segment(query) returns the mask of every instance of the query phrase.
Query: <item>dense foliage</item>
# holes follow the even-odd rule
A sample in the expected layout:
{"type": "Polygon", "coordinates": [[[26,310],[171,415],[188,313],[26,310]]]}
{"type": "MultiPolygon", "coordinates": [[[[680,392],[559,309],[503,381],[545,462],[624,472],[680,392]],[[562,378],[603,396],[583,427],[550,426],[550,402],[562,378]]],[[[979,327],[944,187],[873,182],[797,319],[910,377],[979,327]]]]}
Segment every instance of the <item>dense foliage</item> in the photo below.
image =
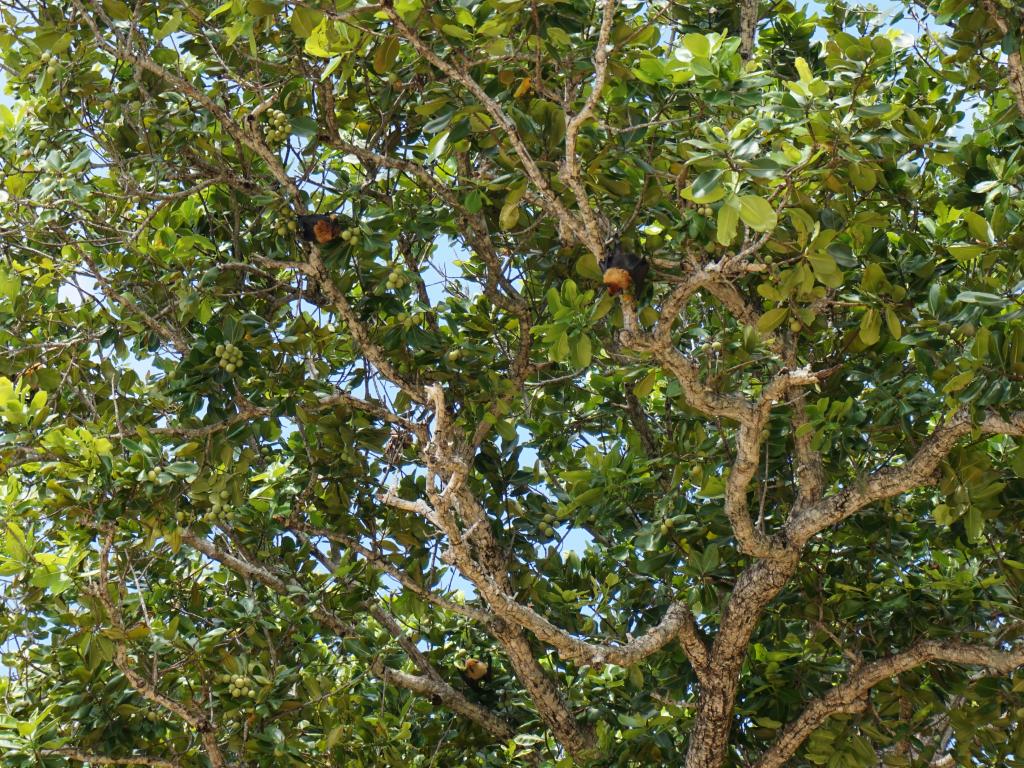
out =
{"type": "Polygon", "coordinates": [[[836,1],[820,6],[566,0],[387,0],[380,4],[284,0],[3,2],[0,48],[8,96],[0,105],[0,638],[8,678],[0,683],[0,744],[4,765],[311,766],[507,765],[868,766],[1024,765],[1024,536],[1024,310],[1022,7],[1014,1],[890,4],[886,14],[836,1]],[[613,297],[602,287],[601,256],[617,241],[652,265],[645,290],[613,297]],[[336,212],[341,234],[324,245],[300,239],[297,215],[336,212]],[[467,658],[491,659],[491,679],[476,687],[459,676],[467,658]]]}

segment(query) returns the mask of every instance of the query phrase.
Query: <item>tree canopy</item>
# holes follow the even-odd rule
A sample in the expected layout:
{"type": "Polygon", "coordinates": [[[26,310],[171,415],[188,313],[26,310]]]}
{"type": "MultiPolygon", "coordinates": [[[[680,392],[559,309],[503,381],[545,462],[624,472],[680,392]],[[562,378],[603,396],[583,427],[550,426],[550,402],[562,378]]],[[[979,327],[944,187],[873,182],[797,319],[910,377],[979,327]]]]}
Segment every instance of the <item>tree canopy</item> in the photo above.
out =
{"type": "Polygon", "coordinates": [[[222,4],[177,0],[3,1],[0,52],[7,93],[0,105],[0,649],[0,748],[5,766],[539,766],[1024,766],[1024,400],[1023,7],[1015,0],[815,5],[604,0],[228,0],[222,4]],[[602,269],[624,254],[649,268],[645,283],[612,295],[602,269]],[[304,239],[311,214],[325,215],[323,241],[304,239]],[[490,665],[483,681],[462,676],[470,658],[490,665]]]}

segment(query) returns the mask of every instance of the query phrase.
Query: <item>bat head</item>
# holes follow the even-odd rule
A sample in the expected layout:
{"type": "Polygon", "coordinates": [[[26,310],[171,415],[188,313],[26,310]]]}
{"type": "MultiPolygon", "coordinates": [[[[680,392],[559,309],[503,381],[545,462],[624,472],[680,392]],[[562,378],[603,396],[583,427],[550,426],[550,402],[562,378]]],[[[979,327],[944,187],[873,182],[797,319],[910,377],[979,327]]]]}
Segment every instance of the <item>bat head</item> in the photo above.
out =
{"type": "Polygon", "coordinates": [[[614,295],[620,292],[628,290],[632,284],[632,278],[629,272],[625,269],[618,267],[610,267],[604,271],[603,278],[603,282],[608,288],[609,294],[614,295]]]}
{"type": "Polygon", "coordinates": [[[649,270],[649,264],[644,257],[635,253],[625,250],[619,238],[613,238],[606,245],[599,265],[603,273],[603,282],[608,288],[610,296],[632,289],[636,296],[643,291],[646,276],[649,270]]]}
{"type": "Polygon", "coordinates": [[[313,232],[315,240],[321,244],[327,243],[337,238],[340,234],[340,226],[336,217],[326,217],[316,221],[313,226],[313,232]]]}
{"type": "Polygon", "coordinates": [[[468,678],[475,681],[482,679],[489,672],[489,666],[486,662],[473,658],[468,658],[465,664],[465,673],[468,678]]]}

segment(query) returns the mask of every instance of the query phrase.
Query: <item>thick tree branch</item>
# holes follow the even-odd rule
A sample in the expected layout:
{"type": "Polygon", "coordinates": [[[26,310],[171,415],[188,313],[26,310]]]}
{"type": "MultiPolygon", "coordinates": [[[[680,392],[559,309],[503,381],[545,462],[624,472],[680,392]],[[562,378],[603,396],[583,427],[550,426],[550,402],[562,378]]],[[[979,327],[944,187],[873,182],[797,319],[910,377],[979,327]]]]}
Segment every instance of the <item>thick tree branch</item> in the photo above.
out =
{"type": "MultiPolygon", "coordinates": [[[[1008,77],[1008,84],[1019,114],[1024,118],[1024,64],[1018,43],[1018,48],[1007,55],[1008,77]]],[[[983,0],[983,5],[988,16],[995,24],[1002,35],[1007,35],[1010,30],[1010,25],[1000,12],[994,0],[983,0]]],[[[1019,41],[1022,36],[1022,29],[1018,27],[1016,36],[1019,41]]]]}
{"type": "Polygon", "coordinates": [[[825,476],[820,454],[812,445],[813,431],[809,430],[810,424],[807,415],[805,392],[797,390],[790,393],[789,400],[792,410],[791,423],[793,432],[795,471],[797,482],[797,506],[803,506],[818,500],[824,490],[825,476]]]}
{"type": "MultiPolygon", "coordinates": [[[[582,125],[591,118],[598,102],[606,80],[608,67],[608,50],[616,0],[604,0],[602,19],[593,59],[594,71],[594,79],[591,90],[579,112],[569,118],[566,127],[564,160],[560,175],[574,193],[587,233],[592,240],[603,241],[603,234],[596,219],[583,183],[581,179],[576,150],[577,138],[582,125]]],[[[570,114],[570,105],[567,99],[564,107],[566,115],[570,114]]]]}
{"type": "MultiPolygon", "coordinates": [[[[531,608],[516,601],[507,590],[461,547],[449,547],[443,558],[456,566],[476,587],[498,617],[509,624],[526,628],[539,639],[555,648],[563,659],[581,666],[611,664],[627,666],[637,663],[660,650],[677,639],[700,674],[708,667],[708,655],[706,641],[692,613],[683,602],[674,602],[660,622],[639,637],[621,645],[589,643],[559,628],[531,608]]],[[[384,496],[384,503],[393,504],[398,500],[391,494],[384,496]]]]}
{"type": "MultiPolygon", "coordinates": [[[[793,389],[815,383],[827,374],[812,372],[806,368],[793,371],[784,370],[764,387],[756,404],[741,395],[724,395],[712,391],[701,381],[697,366],[683,355],[673,344],[671,333],[673,326],[689,301],[698,290],[722,282],[718,272],[705,269],[692,273],[685,282],[675,288],[663,305],[657,325],[651,334],[639,331],[635,304],[630,297],[624,296],[622,302],[624,325],[623,339],[626,344],[638,349],[652,352],[665,368],[675,375],[690,406],[709,416],[727,418],[740,423],[736,441],[736,456],[727,481],[725,509],[742,552],[759,557],[768,557],[780,555],[784,548],[782,542],[768,537],[756,528],[748,512],[747,489],[758,468],[763,434],[773,407],[793,389]]],[[[745,304],[740,296],[727,292],[732,302],[745,304]]]]}
{"type": "MultiPolygon", "coordinates": [[[[434,411],[434,438],[423,453],[428,462],[427,495],[431,503],[403,500],[393,491],[383,494],[382,501],[421,515],[447,537],[449,545],[446,555],[480,588],[480,584],[494,584],[497,591],[506,594],[510,592],[510,581],[504,551],[495,537],[485,511],[464,485],[471,467],[460,453],[461,443],[446,405],[444,392],[438,384],[427,389],[434,411]],[[439,480],[446,484],[439,493],[436,485],[439,480]]],[[[528,693],[542,718],[557,739],[570,754],[581,759],[592,757],[595,743],[593,730],[578,722],[559,687],[538,662],[524,631],[519,625],[502,622],[495,625],[493,633],[504,649],[514,672],[528,693]]]]}
{"type": "Polygon", "coordinates": [[[859,711],[865,707],[867,694],[878,683],[929,662],[935,661],[983,667],[993,673],[1007,674],[1024,665],[1024,647],[1008,653],[987,647],[940,641],[923,641],[900,653],[865,665],[853,674],[847,682],[837,686],[820,698],[812,701],[797,719],[785,727],[767,752],[759,759],[754,768],[780,768],[788,763],[806,739],[829,718],[836,714],[859,711]]]}
{"type": "Polygon", "coordinates": [[[769,537],[756,527],[749,512],[748,489],[760,466],[761,447],[764,441],[770,416],[775,405],[786,397],[791,390],[816,383],[821,376],[805,368],[792,371],[783,371],[763,387],[756,406],[751,413],[740,425],[735,442],[735,457],[726,483],[724,511],[729,520],[742,552],[759,557],[776,557],[786,554],[785,543],[777,537],[769,537]]]}
{"type": "Polygon", "coordinates": [[[496,715],[492,710],[471,701],[459,691],[445,682],[426,657],[404,633],[396,620],[387,612],[374,606],[370,611],[371,615],[393,635],[424,675],[416,676],[383,666],[379,661],[370,668],[385,681],[440,702],[453,711],[469,719],[500,740],[507,741],[513,738],[515,731],[511,724],[496,715]]]}
{"type": "Polygon", "coordinates": [[[86,752],[78,749],[68,748],[48,749],[40,750],[38,754],[45,757],[62,757],[66,759],[97,766],[101,765],[150,766],[154,768],[181,768],[182,763],[178,760],[170,760],[153,757],[136,755],[125,757],[113,757],[86,752]]]}
{"type": "Polygon", "coordinates": [[[685,768],[720,768],[726,757],[741,669],[754,631],[766,606],[781,591],[797,569],[799,558],[796,552],[788,550],[780,557],[758,560],[741,574],[723,612],[719,630],[709,654],[709,675],[701,683],[696,716],[685,761],[685,768]]]}
{"type": "Polygon", "coordinates": [[[1018,412],[1007,418],[994,414],[986,415],[977,425],[973,422],[970,410],[963,406],[928,437],[913,456],[900,466],[883,468],[854,483],[847,489],[799,512],[792,517],[785,527],[785,537],[792,546],[800,548],[813,536],[828,527],[837,524],[872,503],[897,496],[918,487],[931,484],[933,474],[960,438],[975,430],[984,435],[999,434],[1017,436],[1024,435],[1024,412],[1018,412]]]}
{"type": "Polygon", "coordinates": [[[530,153],[515,124],[498,102],[491,98],[466,70],[447,61],[436,54],[415,31],[410,28],[388,2],[383,10],[396,28],[413,46],[422,57],[451,80],[460,84],[475,97],[506,135],[528,178],[540,196],[546,209],[564,231],[569,232],[599,258],[603,253],[601,240],[595,240],[565,206],[552,188],[546,177],[530,153]]]}
{"type": "Polygon", "coordinates": [[[753,53],[756,36],[757,25],[759,18],[759,0],[740,0],[740,14],[739,31],[741,43],[740,52],[744,60],[750,59],[753,53]]]}
{"type": "Polygon", "coordinates": [[[296,520],[283,521],[290,527],[312,536],[322,537],[341,545],[358,554],[376,568],[381,570],[400,583],[404,587],[424,600],[441,609],[455,613],[477,622],[486,628],[494,622],[494,616],[486,611],[467,605],[448,600],[435,594],[412,579],[407,572],[398,568],[392,564],[381,554],[365,546],[354,538],[338,532],[317,528],[296,520]]]}
{"type": "Polygon", "coordinates": [[[351,625],[331,611],[313,602],[302,587],[296,583],[297,589],[290,589],[288,584],[265,567],[251,563],[228,552],[189,530],[184,530],[182,534],[182,541],[203,554],[237,573],[260,583],[277,593],[300,604],[309,606],[311,614],[341,637],[352,635],[356,632],[351,625]]]}
{"type": "MultiPolygon", "coordinates": [[[[310,410],[319,411],[341,405],[369,414],[387,423],[399,426],[426,442],[426,433],[423,426],[397,415],[379,403],[358,398],[348,393],[341,391],[319,397],[313,404],[307,406],[310,410]]],[[[164,427],[155,427],[148,430],[151,434],[194,440],[207,437],[247,421],[271,416],[274,412],[274,408],[267,406],[256,406],[249,403],[244,405],[235,413],[221,420],[198,427],[172,426],[164,427]]],[[[115,433],[112,437],[120,438],[129,437],[130,433],[115,433]]]]}
{"type": "Polygon", "coordinates": [[[666,304],[659,325],[654,334],[642,332],[639,328],[635,304],[631,297],[624,296],[622,302],[624,329],[622,337],[624,344],[639,351],[650,352],[678,381],[689,406],[708,416],[724,418],[741,422],[751,417],[752,405],[741,396],[720,394],[710,390],[701,380],[698,367],[674,347],[667,332],[660,332],[665,319],[679,316],[675,306],[681,296],[690,297],[699,286],[691,283],[677,288],[666,304]]]}
{"type": "Polygon", "coordinates": [[[386,682],[430,699],[436,698],[447,708],[479,725],[500,741],[506,741],[514,737],[515,732],[511,726],[487,708],[469,701],[463,694],[445,683],[423,676],[414,675],[387,667],[378,661],[372,667],[372,671],[386,682]]]}
{"type": "MultiPolygon", "coordinates": [[[[225,761],[216,737],[214,725],[201,710],[195,710],[160,692],[154,682],[147,680],[136,671],[128,654],[126,642],[122,639],[114,639],[113,661],[133,689],[146,699],[174,714],[198,733],[212,768],[223,768],[225,761]]],[[[123,639],[125,631],[120,605],[111,598],[109,575],[109,557],[113,542],[113,532],[107,532],[104,536],[99,554],[98,587],[94,594],[103,606],[113,626],[123,639]]]]}

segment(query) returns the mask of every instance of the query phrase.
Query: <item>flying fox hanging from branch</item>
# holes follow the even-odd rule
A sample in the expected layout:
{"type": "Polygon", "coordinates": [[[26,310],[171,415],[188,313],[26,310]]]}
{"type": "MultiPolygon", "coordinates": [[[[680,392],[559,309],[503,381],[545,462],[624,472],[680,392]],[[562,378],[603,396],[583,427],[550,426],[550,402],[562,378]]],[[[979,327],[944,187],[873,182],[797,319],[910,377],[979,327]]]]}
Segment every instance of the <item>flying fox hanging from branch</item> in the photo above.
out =
{"type": "Polygon", "coordinates": [[[615,238],[606,245],[603,257],[599,265],[603,273],[603,282],[608,288],[609,294],[615,295],[621,292],[630,291],[634,297],[639,297],[644,289],[646,279],[650,266],[648,261],[643,257],[625,250],[619,239],[615,238]]]}

